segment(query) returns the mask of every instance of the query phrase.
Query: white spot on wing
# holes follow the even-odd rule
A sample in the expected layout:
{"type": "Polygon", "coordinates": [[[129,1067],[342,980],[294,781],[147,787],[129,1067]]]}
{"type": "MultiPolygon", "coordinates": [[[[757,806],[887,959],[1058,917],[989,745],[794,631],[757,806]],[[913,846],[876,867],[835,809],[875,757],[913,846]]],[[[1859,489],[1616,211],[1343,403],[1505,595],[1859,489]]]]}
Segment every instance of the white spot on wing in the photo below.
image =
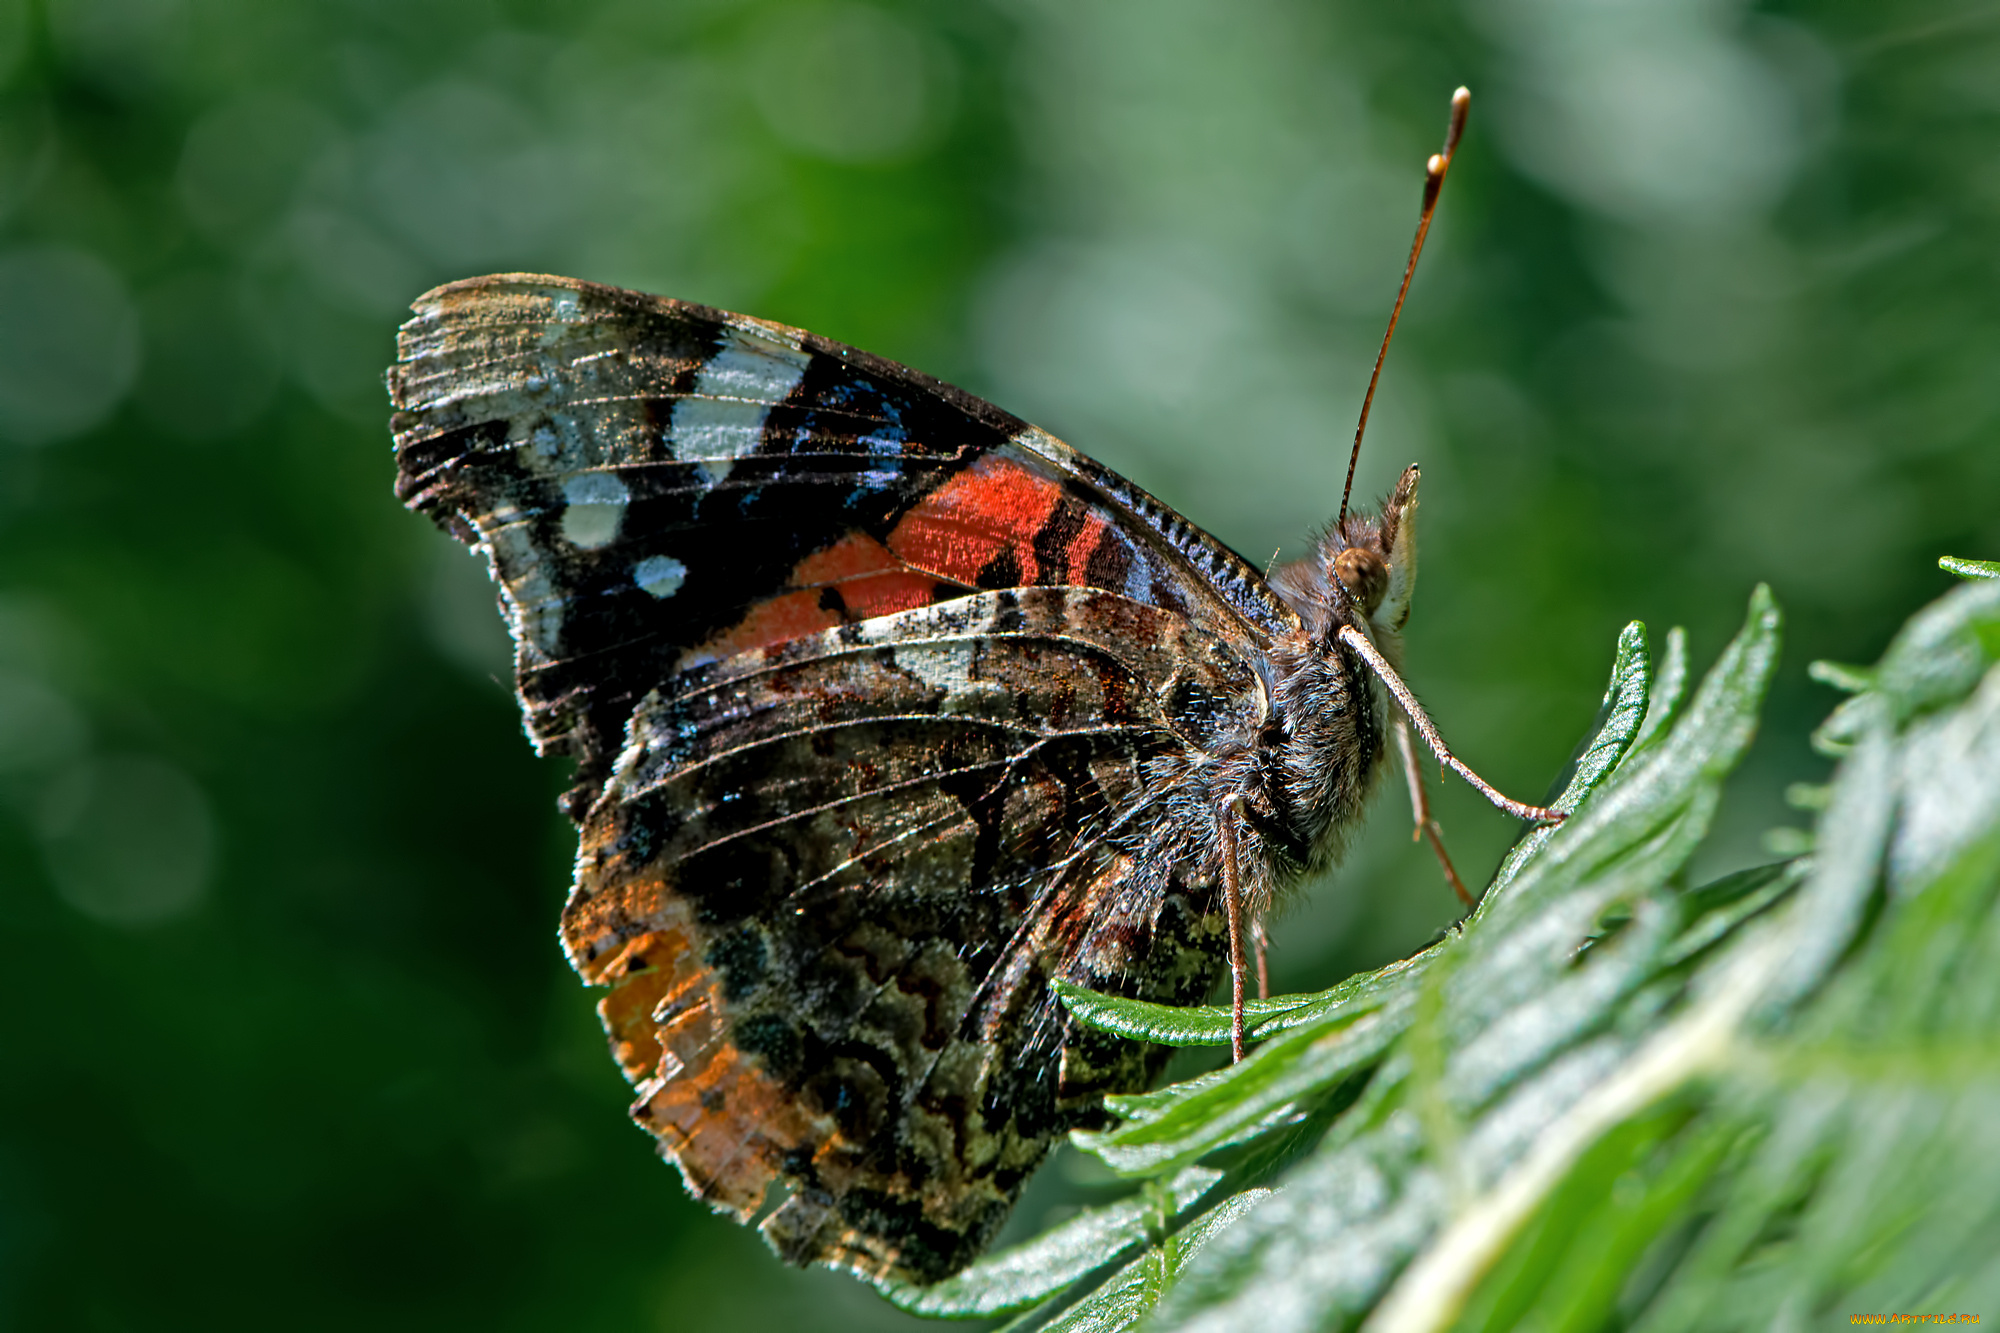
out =
{"type": "Polygon", "coordinates": [[[683,583],[687,570],[684,564],[671,556],[657,555],[639,561],[634,567],[634,583],[653,597],[663,599],[674,595],[683,583]]]}
{"type": "Polygon", "coordinates": [[[943,643],[900,646],[896,651],[895,665],[934,688],[944,691],[948,697],[966,691],[971,683],[974,648],[969,641],[948,641],[943,643]]]}
{"type": "Polygon", "coordinates": [[[992,681],[975,679],[976,648],[973,643],[960,639],[934,643],[897,646],[894,659],[895,666],[942,693],[937,705],[940,716],[1007,718],[1014,714],[1013,693],[992,681]]]}
{"type": "Polygon", "coordinates": [[[568,335],[570,331],[566,326],[580,322],[581,318],[579,297],[574,291],[559,291],[550,298],[545,317],[549,326],[541,332],[539,341],[545,345],[557,342],[568,335]]]}
{"type": "Polygon", "coordinates": [[[712,486],[727,477],[736,459],[754,453],[761,444],[765,420],[770,407],[785,400],[801,380],[811,356],[794,345],[732,326],[725,330],[722,349],[700,369],[692,394],[675,405],[671,420],[671,443],[676,458],[700,462],[703,478],[712,486]]]}
{"type": "Polygon", "coordinates": [[[603,472],[584,472],[571,475],[563,482],[563,491],[567,506],[562,517],[562,532],[566,541],[579,549],[595,549],[608,544],[616,538],[629,498],[629,491],[619,477],[603,472]]]}
{"type": "Polygon", "coordinates": [[[605,452],[598,442],[588,414],[522,403],[508,404],[495,399],[499,409],[519,408],[510,421],[508,438],[523,465],[537,475],[585,466],[602,460],[605,452]]]}

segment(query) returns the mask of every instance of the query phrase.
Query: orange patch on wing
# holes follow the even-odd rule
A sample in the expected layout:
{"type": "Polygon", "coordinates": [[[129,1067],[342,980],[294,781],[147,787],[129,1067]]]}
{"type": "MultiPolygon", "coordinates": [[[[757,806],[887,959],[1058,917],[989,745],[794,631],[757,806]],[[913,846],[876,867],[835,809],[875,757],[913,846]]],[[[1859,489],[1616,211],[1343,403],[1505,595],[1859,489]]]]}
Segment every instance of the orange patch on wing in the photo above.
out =
{"type": "Polygon", "coordinates": [[[1033,578],[1037,566],[1034,538],[1064,498],[1062,485],[1009,459],[988,456],[953,477],[905,514],[888,538],[887,547],[907,565],[969,587],[977,587],[980,573],[1004,552],[1011,552],[1024,578],[1033,578]]]}
{"type": "Polygon", "coordinates": [[[614,989],[598,1004],[598,1010],[616,1060],[635,1085],[656,1073],[663,1053],[653,1016],[664,1003],[677,1010],[694,1002],[697,990],[713,975],[699,961],[693,941],[684,929],[672,927],[638,936],[605,962],[600,974],[614,989]]]}
{"type": "Polygon", "coordinates": [[[843,586],[840,590],[850,616],[857,620],[898,613],[931,604],[940,582],[928,575],[906,572],[879,576],[843,586]]]}
{"type": "Polygon", "coordinates": [[[907,573],[907,566],[884,546],[866,533],[857,531],[831,546],[807,556],[794,569],[787,582],[791,588],[817,588],[840,585],[849,581],[887,573],[907,573]]]}
{"type": "MultiPolygon", "coordinates": [[[[688,900],[675,894],[667,881],[651,876],[603,885],[587,897],[574,898],[565,913],[564,938],[577,969],[587,982],[612,988],[597,1006],[615,1057],[637,1089],[631,1114],[679,1165],[692,1193],[744,1220],[758,1209],[789,1153],[818,1151],[838,1129],[733,1043],[723,1016],[722,979],[703,957],[706,943],[688,900]]],[[[585,829],[585,846],[592,844],[592,828],[585,829]]]]}
{"type": "Polygon", "coordinates": [[[682,655],[682,665],[722,659],[739,653],[803,638],[839,626],[844,620],[839,611],[821,606],[821,593],[818,589],[785,593],[752,605],[738,622],[720,634],[682,655]]]}
{"type": "Polygon", "coordinates": [[[692,1193],[714,1206],[746,1219],[757,1210],[787,1155],[806,1145],[816,1148],[836,1132],[826,1118],[814,1114],[724,1036],[712,988],[709,997],[659,1027],[656,1038],[662,1051],[659,1076],[641,1085],[632,1117],[658,1137],[680,1167],[692,1193]]]}
{"type": "MultiPolygon", "coordinates": [[[[562,932],[565,948],[573,967],[588,985],[609,985],[618,980],[612,966],[625,956],[629,939],[650,923],[666,920],[673,902],[665,881],[655,876],[605,885],[586,897],[574,894],[563,915],[562,932]]],[[[583,835],[585,853],[597,851],[604,835],[587,826],[583,835]]]]}
{"type": "Polygon", "coordinates": [[[860,620],[913,609],[931,603],[938,582],[929,575],[913,570],[886,547],[865,532],[855,532],[838,543],[801,561],[789,579],[791,587],[831,589],[838,592],[849,618],[860,620]]]}
{"type": "Polygon", "coordinates": [[[750,606],[735,625],[686,653],[683,663],[715,660],[817,634],[847,621],[891,614],[930,604],[938,582],[927,574],[916,571],[870,535],[858,532],[800,561],[786,580],[788,591],[750,606]],[[828,589],[840,594],[837,601],[824,596],[828,589]]]}

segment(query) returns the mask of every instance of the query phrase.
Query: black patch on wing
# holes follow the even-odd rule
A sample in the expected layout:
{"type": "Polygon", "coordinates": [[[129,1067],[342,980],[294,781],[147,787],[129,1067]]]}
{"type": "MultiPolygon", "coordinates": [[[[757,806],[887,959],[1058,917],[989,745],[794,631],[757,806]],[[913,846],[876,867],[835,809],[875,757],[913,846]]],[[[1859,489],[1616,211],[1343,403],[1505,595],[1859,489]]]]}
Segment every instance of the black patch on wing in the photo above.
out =
{"type": "Polygon", "coordinates": [[[496,561],[496,579],[541,578],[561,624],[539,644],[517,596],[505,609],[516,633],[518,681],[531,732],[542,750],[577,759],[580,787],[567,806],[576,817],[602,782],[636,699],[668,676],[681,654],[736,623],[745,607],[777,591],[799,561],[857,531],[880,535],[937,484],[1022,428],[1022,422],[925,376],[819,340],[790,336],[804,371],[780,402],[764,404],[756,447],[727,461],[676,457],[675,407],[701,398],[699,378],[741,336],[757,337],[767,327],[704,307],[558,279],[506,277],[455,284],[422,298],[400,338],[401,362],[390,373],[400,497],[463,543],[481,544],[500,526],[520,548],[496,561]],[[627,496],[615,539],[585,547],[565,538],[566,483],[588,471],[611,477],[627,496]],[[634,571],[647,559],[670,559],[685,569],[671,599],[654,598],[635,582],[634,571]]]}

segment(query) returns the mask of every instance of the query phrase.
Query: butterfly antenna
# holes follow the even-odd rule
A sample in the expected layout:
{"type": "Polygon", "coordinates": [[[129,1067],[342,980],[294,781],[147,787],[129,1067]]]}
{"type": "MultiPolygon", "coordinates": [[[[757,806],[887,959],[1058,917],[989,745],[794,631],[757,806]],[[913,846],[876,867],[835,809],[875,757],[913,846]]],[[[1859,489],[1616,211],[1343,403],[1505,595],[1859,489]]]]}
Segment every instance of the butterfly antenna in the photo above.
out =
{"type": "Polygon", "coordinates": [[[1362,441],[1382,367],[1430,227],[1441,188],[1466,123],[1471,97],[1468,89],[1460,86],[1453,95],[1447,136],[1442,152],[1431,156],[1429,160],[1421,214],[1402,281],[1365,395],[1350,457],[1335,533],[1343,532],[1362,441]]]}

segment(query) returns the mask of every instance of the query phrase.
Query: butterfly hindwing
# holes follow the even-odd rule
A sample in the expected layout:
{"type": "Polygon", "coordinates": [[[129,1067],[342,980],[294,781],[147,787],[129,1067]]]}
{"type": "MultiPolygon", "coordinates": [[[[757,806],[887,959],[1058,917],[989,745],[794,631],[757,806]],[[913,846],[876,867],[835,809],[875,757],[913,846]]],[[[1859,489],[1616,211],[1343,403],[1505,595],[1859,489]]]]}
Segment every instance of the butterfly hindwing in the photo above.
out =
{"type": "Polygon", "coordinates": [[[1185,762],[1257,680],[1229,648],[1169,613],[1091,589],[991,592],[752,652],[696,670],[673,697],[651,696],[639,707],[628,746],[584,826],[577,887],[564,917],[565,938],[580,974],[613,989],[600,1008],[638,1097],[633,1113],[675,1157],[697,1195],[748,1218],[780,1179],[793,1193],[765,1228],[792,1257],[929,1280],[963,1265],[988,1241],[1054,1136],[1094,1118],[1104,1093],[1141,1087],[1157,1062],[1135,1044],[1079,1037],[1047,994],[1051,977],[1177,1003],[1203,997],[1215,977],[1217,929],[1162,804],[1148,794],[1159,768],[1185,762]]]}

